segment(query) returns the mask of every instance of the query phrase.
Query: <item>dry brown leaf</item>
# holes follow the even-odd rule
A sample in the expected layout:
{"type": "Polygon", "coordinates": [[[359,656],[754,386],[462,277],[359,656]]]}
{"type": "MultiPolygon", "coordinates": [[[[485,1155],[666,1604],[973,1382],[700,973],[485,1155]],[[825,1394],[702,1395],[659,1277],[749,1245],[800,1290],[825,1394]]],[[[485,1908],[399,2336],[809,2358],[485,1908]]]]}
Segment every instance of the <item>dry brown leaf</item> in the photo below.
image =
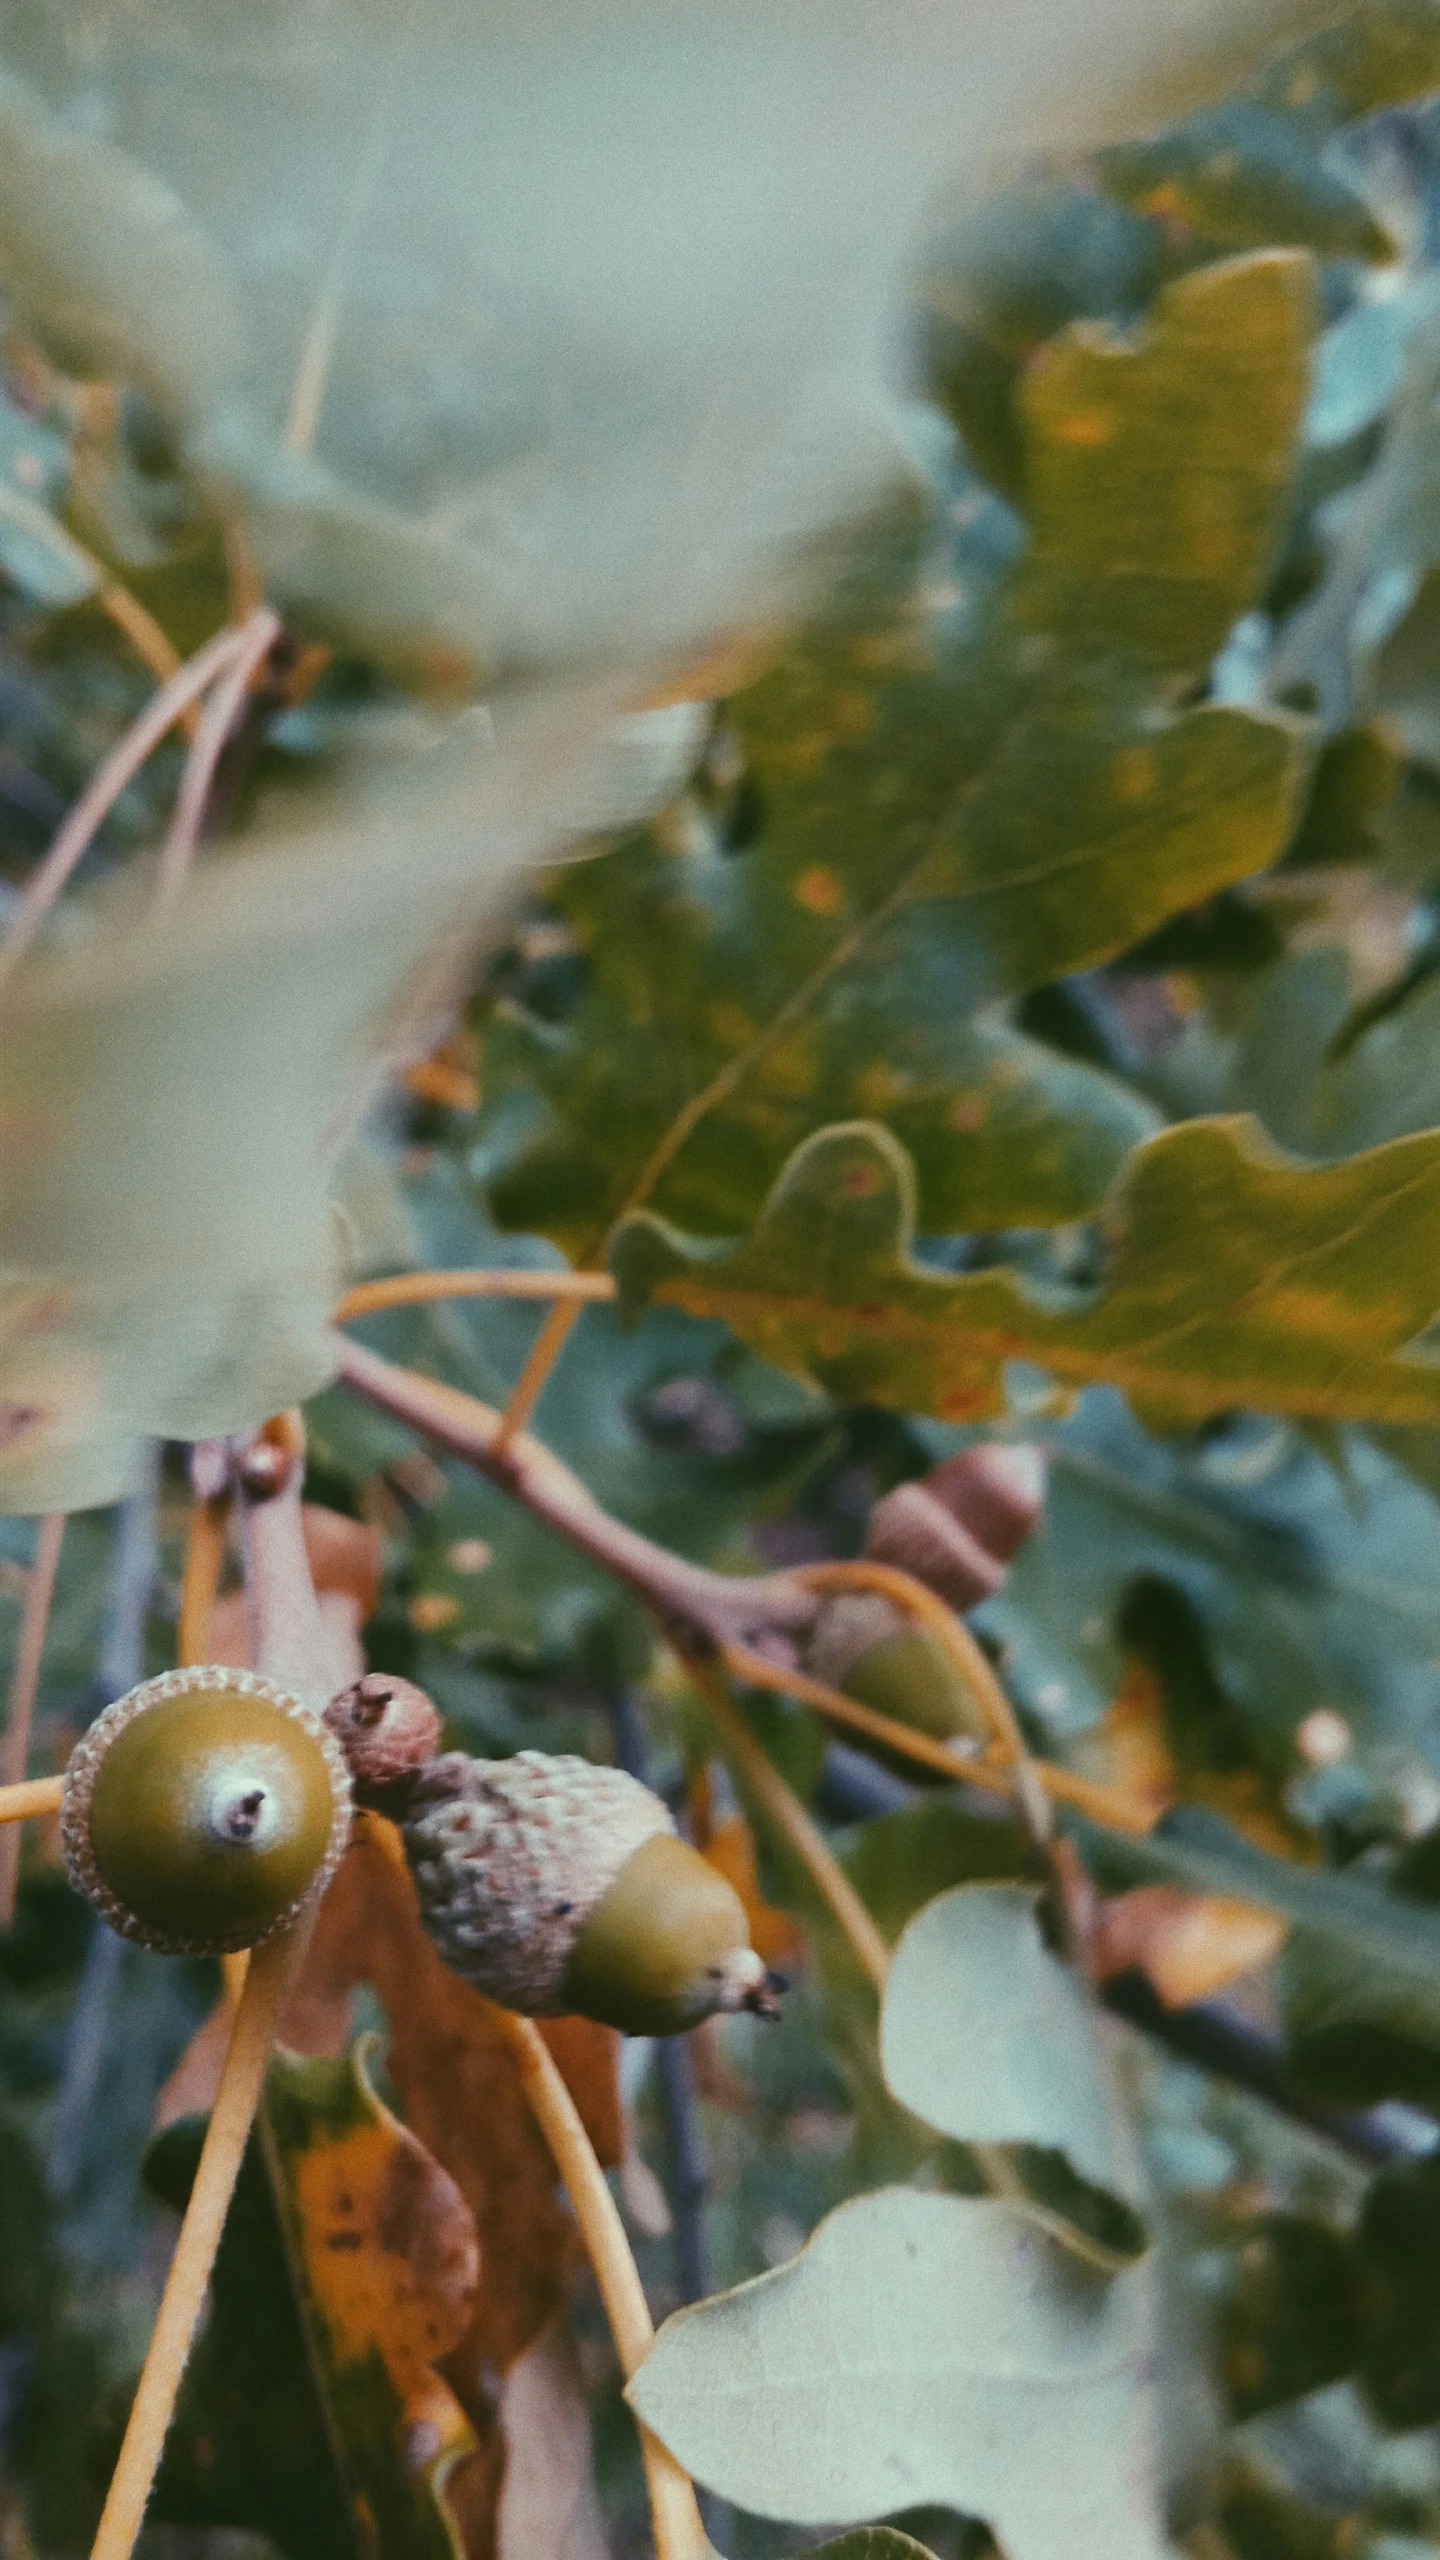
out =
{"type": "Polygon", "coordinates": [[[301,1511],[308,1562],[317,1593],[346,1593],[356,1602],[362,1624],[372,1615],[379,1600],[383,1576],[383,1542],[378,1529],[318,1504],[304,1503],[301,1511]]]}
{"type": "MultiPolygon", "coordinates": [[[[157,2096],[152,2129],[157,2133],[184,2115],[209,2113],[213,2106],[228,2043],[233,2012],[228,1998],[223,1996],[198,2028],[157,2096]]],[[[306,2048],[338,2052],[344,2049],[344,2040],[335,2048],[306,2048]]]]}
{"type": "Polygon", "coordinates": [[[1165,1735],[1163,1687],[1149,1664],[1134,1656],[1127,1661],[1117,1693],[1100,1721],[1081,1741],[1074,1756],[1085,1774],[1115,1788],[1158,1818],[1174,1803],[1179,1792],[1179,1774],[1165,1735]]]}
{"type": "Polygon", "coordinates": [[[1308,1864],[1317,1860],[1317,1841],[1287,1814],[1274,1772],[1258,1764],[1209,1768],[1180,1760],[1170,1745],[1164,1684],[1148,1661],[1137,1653],[1128,1659],[1116,1695],[1098,1724],[1082,1740],[1075,1758],[1084,1773],[1123,1792],[1158,1817],[1179,1801],[1201,1804],[1224,1818],[1247,1840],[1267,1853],[1308,1864]]]}
{"type": "Polygon", "coordinates": [[[715,1815],[712,1779],[706,1770],[691,1789],[687,1810],[693,1843],[734,1888],[745,1909],[752,1946],[768,1965],[786,1968],[802,1959],[806,1943],[790,1915],[768,1904],[761,1888],[754,1835],[743,1813],[715,1815]]]}
{"type": "MultiPolygon", "coordinates": [[[[350,1993],[360,1981],[373,1985],[389,2020],[387,2067],[412,2131],[453,2179],[472,2211],[480,2239],[482,2275],[472,2320],[440,2367],[477,2434],[478,2454],[462,2466],[447,2491],[473,2560],[490,2560],[495,2502],[502,2477],[502,2438],[493,2385],[565,2310],[581,2257],[572,2219],[560,2196],[553,2164],[524,2097],[500,2012],[445,1966],[420,1922],[414,1891],[391,1827],[366,1816],[324,1902],[304,1976],[282,2024],[285,2042],[300,2049],[335,2051],[348,2036],[350,1993]]],[[[624,2143],[612,2033],[584,2019],[544,2021],[544,2031],[602,2163],[617,2164],[624,2143]]]]}
{"type": "MultiPolygon", "coordinates": [[[[379,2352],[404,2414],[407,2438],[421,2429],[435,2432],[432,2459],[462,2428],[454,2395],[440,2380],[436,2367],[469,2331],[482,2272],[474,2219],[456,2183],[367,2086],[360,2047],[355,2072],[363,2102],[346,2111],[342,2122],[307,2122],[303,2141],[276,2139],[275,2150],[291,2199],[292,2220],[309,2299],[323,2321],[328,2360],[337,2368],[362,2365],[372,2352],[379,2352]]],[[[282,2053],[275,2064],[282,2076],[297,2066],[282,2053]]]]}
{"type": "Polygon", "coordinates": [[[607,2560],[608,2546],[595,2486],[589,2408],[568,2323],[557,2317],[510,2368],[501,2395],[500,2418],[507,2458],[496,2523],[495,2560],[607,2560]]]}
{"type": "Polygon", "coordinates": [[[1190,1894],[1169,1886],[1155,1884],[1099,1901],[1090,1934],[1090,1958],[1100,1979],[1136,1969],[1146,1974],[1164,2005],[1177,2009],[1210,1997],[1279,1954],[1289,1924],[1274,1912],[1232,1897],[1190,1894]]]}
{"type": "MultiPolygon", "coordinates": [[[[282,2017],[281,2041],[297,2054],[339,2056],[351,2040],[353,1992],[361,1982],[374,1986],[390,2026],[386,2062],[411,2134],[454,2183],[475,2221],[483,2272],[470,2317],[438,2368],[469,2420],[477,2446],[447,2480],[446,2495],[471,2560],[495,2560],[495,2518],[509,2451],[517,2459],[519,2413],[505,2434],[494,2385],[564,2313],[582,2257],[572,2218],[561,2197],[552,2160],[524,2096],[501,2013],[445,1966],[420,1922],[412,1884],[392,1827],[366,1815],[324,1901],[304,1972],[282,2017]]],[[[541,2024],[603,2166],[618,2166],[625,2146],[613,2032],[587,2020],[565,2017],[541,2024]]],[[[157,2122],[209,2109],[214,2097],[229,2031],[229,2009],[223,2000],[200,2028],[160,2096],[157,2122]]],[[[531,2560],[550,2560],[540,2545],[531,2560]]],[[[515,2412],[530,2405],[522,2391],[515,2412]]]]}

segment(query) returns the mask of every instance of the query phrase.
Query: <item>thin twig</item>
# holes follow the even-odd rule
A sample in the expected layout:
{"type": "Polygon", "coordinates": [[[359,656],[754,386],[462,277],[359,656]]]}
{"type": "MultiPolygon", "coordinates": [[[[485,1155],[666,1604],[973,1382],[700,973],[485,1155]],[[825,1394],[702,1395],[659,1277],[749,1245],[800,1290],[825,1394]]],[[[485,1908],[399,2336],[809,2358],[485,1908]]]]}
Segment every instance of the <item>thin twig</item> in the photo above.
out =
{"type": "Polygon", "coordinates": [[[227,1540],[231,1503],[229,1492],[193,1498],[189,1514],[177,1636],[177,1663],[182,1667],[201,1665],[209,1659],[211,1618],[218,1593],[227,1540]]]}
{"type": "MultiPolygon", "coordinates": [[[[9,1791],[22,1783],[28,1758],[33,1714],[65,1526],[66,1514],[53,1512],[42,1520],[26,1582],[22,1618],[11,1686],[7,1727],[0,1759],[0,1784],[9,1791]]],[[[13,1826],[0,1834],[0,1927],[9,1928],[14,1918],[19,1869],[20,1834],[13,1826]]]]}
{"type": "MultiPolygon", "coordinates": [[[[623,2373],[627,2382],[644,2361],[654,2341],[653,2323],[623,2225],[575,2105],[543,2038],[530,2020],[502,2012],[519,2067],[522,2084],[566,2190],[601,2295],[623,2373]]],[[[656,2560],[712,2560],[690,2479],[664,2446],[637,2420],[651,2510],[656,2560]]]]}
{"type": "MultiPolygon", "coordinates": [[[[682,1655],[687,1672],[701,1692],[730,1762],[758,1805],[803,1864],[877,1992],[883,1999],[890,1965],[889,1948],[867,1908],[797,1796],[743,1723],[728,1695],[722,1675],[711,1662],[682,1655]]],[[[994,2141],[972,2140],[968,2147],[988,2190],[999,2198],[1029,2207],[1030,2198],[1011,2147],[994,2141]]]]}
{"type": "Polygon", "coordinates": [[[927,1734],[856,1700],[808,1674],[736,1642],[726,1642],[721,1649],[726,1669],[737,1682],[785,1694],[809,1705],[832,1722],[909,1759],[933,1774],[993,1787],[997,1779],[994,1758],[927,1734]]]}
{"type": "MultiPolygon", "coordinates": [[[[302,1465],[295,1455],[288,1482],[261,1500],[246,1495],[240,1474],[236,1499],[240,1523],[252,1657],[259,1671],[321,1707],[341,1684],[340,1671],[316,1598],[305,1545],[301,1504],[302,1465]]],[[[254,1437],[303,1449],[303,1428],[298,1413],[279,1418],[254,1437]]],[[[249,1437],[234,1444],[237,1460],[242,1456],[249,1437]]]]}
{"type": "MultiPolygon", "coordinates": [[[[925,1626],[944,1650],[979,1707],[1003,1756],[1015,1772],[1024,1773],[1031,1757],[1012,1704],[982,1648],[964,1624],[928,1586],[905,1570],[863,1558],[797,1568],[795,1578],[817,1593],[861,1589],[877,1592],[925,1626]]],[[[1039,1839],[1048,1838],[1051,1826],[1048,1805],[1039,1789],[1032,1787],[1020,1808],[1039,1839]]]]}
{"type": "Polygon", "coordinates": [[[522,1433],[501,1449],[499,1412],[479,1400],[388,1361],[340,1336],[334,1344],[339,1376],[354,1391],[486,1474],[534,1515],[596,1561],[645,1601],[667,1625],[674,1620],[716,1642],[763,1627],[806,1625],[814,1616],[817,1601],[788,1574],[747,1577],[723,1575],[689,1563],[606,1513],[577,1477],[536,1440],[522,1433]]]}
{"type": "Polygon", "coordinates": [[[495,1444],[497,1455],[502,1455],[524,1429],[580,1313],[582,1304],[574,1298],[558,1300],[549,1310],[533,1342],[501,1416],[495,1444]]]}
{"type": "Polygon", "coordinates": [[[222,2074],[157,2317],[92,2552],[92,2560],[129,2560],[147,2505],[239,2169],[261,2093],[276,2022],[310,1929],[308,1915],[255,1950],[235,2017],[222,2074]]]}
{"type": "Polygon", "coordinates": [[[723,1674],[712,1660],[689,1651],[670,1639],[720,1735],[725,1753],[749,1792],[800,1861],[850,1945],[861,1968],[878,1991],[883,1991],[889,1968],[888,1948],[870,1913],[802,1804],[750,1733],[729,1697],[723,1674]]]}
{"type": "Polygon", "coordinates": [[[410,1272],[358,1284],[340,1300],[333,1318],[337,1324],[347,1323],[364,1314],[388,1308],[456,1298],[478,1297],[609,1302],[616,1297],[616,1284],[609,1274],[577,1271],[473,1270],[410,1272]]]}
{"type": "Polygon", "coordinates": [[[152,904],[156,915],[168,911],[183,885],[206,815],[217,766],[255,676],[281,633],[279,616],[263,604],[252,613],[237,635],[234,655],[207,702],[192,741],[171,821],[160,851],[152,904]]]}
{"type": "Polygon", "coordinates": [[[0,987],[10,977],[116,800],[182,713],[224,672],[240,643],[240,634],[229,627],[218,634],[178,670],[130,725],[102,762],[31,877],[0,946],[0,987]]]}
{"type": "MultiPolygon", "coordinates": [[[[95,601],[162,683],[170,680],[183,662],[159,624],[140,602],[44,505],[13,486],[0,486],[0,512],[72,565],[79,575],[93,583],[95,601]]],[[[182,714],[188,725],[193,725],[194,713],[182,714]]]]}
{"type": "MultiPolygon", "coordinates": [[[[806,1674],[734,1641],[721,1643],[721,1657],[731,1676],[745,1685],[767,1689],[810,1705],[830,1722],[863,1735],[935,1773],[991,1793],[1004,1794],[1010,1790],[1013,1761],[997,1752],[964,1755],[953,1745],[924,1734],[857,1701],[806,1674]]],[[[1030,1764],[1049,1798],[1073,1805],[1107,1827],[1137,1834],[1150,1832],[1157,1818],[1154,1808],[1049,1761],[1034,1758],[1030,1764]]]]}
{"type": "MultiPolygon", "coordinates": [[[[951,1778],[1004,1794],[1013,1785],[1011,1747],[972,1759],[746,1647],[745,1636],[764,1629],[804,1627],[815,1615],[819,1591],[833,1572],[853,1579],[857,1569],[816,1566],[765,1576],[728,1576],[689,1564],[605,1512],[581,1481],[538,1441],[522,1433],[502,1453],[496,1409],[339,1337],[336,1344],[338,1375],[356,1392],[487,1475],[520,1504],[626,1584],[651,1608],[667,1631],[687,1629],[718,1645],[738,1680],[800,1697],[831,1719],[951,1778]]],[[[1030,1763],[1048,1794],[1114,1829],[1140,1833],[1153,1827],[1153,1810],[1048,1761],[1030,1763]]],[[[1012,1712],[984,1654],[954,1621],[945,1638],[996,1727],[1012,1712]]],[[[922,1596],[916,1613],[949,1619],[943,1603],[894,1568],[865,1564],[865,1580],[907,1600],[912,1589],[922,1596]]]]}
{"type": "Polygon", "coordinates": [[[54,1776],[0,1788],[0,1825],[16,1824],[30,1818],[52,1816],[59,1812],[62,1803],[64,1782],[62,1777],[54,1776]]]}

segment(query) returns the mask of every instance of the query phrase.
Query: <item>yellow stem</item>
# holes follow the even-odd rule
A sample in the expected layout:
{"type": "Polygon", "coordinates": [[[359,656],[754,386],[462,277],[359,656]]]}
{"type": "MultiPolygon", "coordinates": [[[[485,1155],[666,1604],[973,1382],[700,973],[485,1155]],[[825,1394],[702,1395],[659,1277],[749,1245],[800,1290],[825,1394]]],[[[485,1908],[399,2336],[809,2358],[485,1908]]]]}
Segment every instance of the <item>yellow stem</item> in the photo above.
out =
{"type": "Polygon", "coordinates": [[[177,1661],[182,1668],[203,1664],[210,1658],[210,1621],[218,1592],[227,1539],[230,1510],[230,1494],[194,1498],[189,1512],[177,1641],[177,1661]]]}
{"type": "MultiPolygon", "coordinates": [[[[116,581],[107,579],[102,584],[97,599],[104,612],[142,660],[163,684],[176,673],[183,662],[159,624],[128,588],[116,581]]],[[[181,713],[178,724],[192,737],[199,725],[199,715],[192,704],[181,713]]]]}
{"type": "Polygon", "coordinates": [[[523,1299],[592,1302],[612,1301],[617,1288],[609,1274],[577,1271],[485,1270],[409,1272],[360,1284],[346,1293],[335,1310],[334,1322],[344,1324],[365,1313],[393,1307],[461,1297],[496,1296],[523,1299]]]}
{"type": "Polygon", "coordinates": [[[1022,1746],[1011,1703],[982,1648],[954,1612],[917,1578],[902,1569],[862,1559],[796,1567],[793,1577],[805,1587],[817,1591],[870,1590],[890,1599],[896,1607],[923,1623],[945,1650],[985,1718],[995,1741],[1008,1752],[1022,1746]]]}
{"type": "MultiPolygon", "coordinates": [[[[834,1723],[883,1744],[888,1749],[942,1775],[1002,1795],[1012,1784],[1013,1761],[995,1751],[963,1757],[956,1747],[922,1733],[853,1700],[844,1693],[738,1643],[725,1642],[720,1655],[731,1676],[743,1684],[795,1697],[834,1723]]],[[[1149,1833],[1158,1817],[1156,1809],[1044,1759],[1030,1764],[1046,1794],[1090,1815],[1107,1826],[1138,1834],[1149,1833]]]]}
{"type": "MultiPolygon", "coordinates": [[[[0,514],[16,522],[93,582],[96,603],[163,684],[178,672],[182,661],[164,631],[147,609],[44,505],[15,487],[0,488],[0,514]]],[[[198,717],[192,706],[181,714],[181,724],[193,733],[198,717]]]]}
{"type": "MultiPolygon", "coordinates": [[[[627,2381],[646,2358],[655,2337],[649,2309],[621,2219],[570,2093],[541,2035],[529,2019],[502,2012],[517,2060],[522,2084],[566,2190],[602,2299],[623,2373],[627,2381]]],[[[656,2560],[711,2560],[690,2478],[656,2437],[637,2421],[650,2503],[656,2560]]]]}
{"type": "MultiPolygon", "coordinates": [[[[33,1560],[27,1575],[21,1625],[10,1694],[8,1722],[0,1762],[0,1781],[7,1790],[21,1786],[28,1758],[33,1715],[65,1524],[65,1513],[53,1513],[42,1519],[33,1560]]],[[[0,1833],[0,1927],[8,1928],[14,1917],[19,1871],[20,1833],[13,1828],[0,1833]]]]}
{"type": "Polygon", "coordinates": [[[1144,1836],[1153,1830],[1164,1808],[1126,1796],[1120,1791],[1085,1778],[1061,1765],[1037,1758],[1029,1764],[1050,1799],[1067,1804],[1108,1827],[1144,1836]]]}
{"type": "Polygon", "coordinates": [[[580,1300],[568,1299],[553,1304],[545,1317],[502,1414],[495,1440],[496,1455],[504,1453],[526,1424],[582,1307],[580,1300]]]}
{"type": "Polygon", "coordinates": [[[806,1587],[820,1592],[860,1588],[875,1591],[924,1624],[944,1649],[979,1706],[1007,1763],[1009,1787],[1018,1809],[1038,1843],[1048,1839],[1053,1829],[1048,1800],[1011,1702],[983,1650],[961,1619],[920,1580],[902,1569],[862,1559],[797,1568],[795,1578],[806,1587]]]}
{"type": "Polygon", "coordinates": [[[726,1752],[753,1796],[802,1863],[850,1945],[860,1965],[877,1990],[883,1990],[890,1966],[887,1946],[872,1917],[808,1813],[746,1727],[730,1699],[723,1674],[712,1661],[687,1651],[670,1640],[718,1729],[726,1752]]]}
{"type": "Polygon", "coordinates": [[[995,1763],[990,1755],[981,1756],[977,1746],[966,1749],[963,1744],[935,1738],[858,1701],[803,1672],[773,1663],[770,1658],[739,1642],[724,1642],[720,1652],[730,1676],[744,1685],[775,1690],[808,1704],[829,1720],[914,1761],[938,1774],[988,1786],[995,1784],[995,1763]]]}
{"type": "Polygon", "coordinates": [[[269,2050],[281,2005],[310,1930],[309,1914],[255,1949],[236,2013],[221,2078],[121,2450],[92,2550],[92,2560],[128,2560],[142,2524],[245,2147],[262,2092],[269,2050]]]}
{"type": "Polygon", "coordinates": [[[62,1777],[57,1776],[0,1787],[0,1825],[17,1824],[25,1819],[58,1813],[62,1804],[64,1783],[62,1777]]]}

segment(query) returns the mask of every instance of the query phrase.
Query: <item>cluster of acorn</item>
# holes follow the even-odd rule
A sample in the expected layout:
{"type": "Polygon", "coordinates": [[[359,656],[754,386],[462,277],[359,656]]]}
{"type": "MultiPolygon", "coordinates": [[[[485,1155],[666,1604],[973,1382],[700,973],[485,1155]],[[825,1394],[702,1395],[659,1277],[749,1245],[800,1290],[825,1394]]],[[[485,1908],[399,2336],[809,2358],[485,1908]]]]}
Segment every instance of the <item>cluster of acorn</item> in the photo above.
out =
{"type": "MultiPolygon", "coordinates": [[[[251,1947],[296,1917],[324,1888],[344,1851],[357,1803],[399,1824],[426,1926],[448,1964],[488,1996],[526,2015],[581,2013],[631,2033],[672,2034],[722,2010],[774,2014],[779,1983],[749,1944],[745,1907],[724,1877],[678,1835],[663,1800],[622,1770],[526,1750],[497,1763],[437,1750],[441,1720],[425,1692],[399,1677],[369,1672],[318,1711],[255,1672],[209,1666],[167,1672],[109,1706],[77,1746],[66,1773],[61,1832],[71,1879],[116,1930],[162,1952],[216,1954],[251,1947]]],[[[1039,1513],[1042,1483],[1034,1453],[996,1446],[973,1449],[885,1497],[872,1512],[866,1553],[907,1568],[960,1608],[989,1594],[1039,1513]]],[[[942,1646],[883,1597],[860,1591],[827,1600],[810,1635],[806,1660],[816,1676],[940,1739],[979,1738],[973,1701],[942,1646]]]]}
{"type": "Polygon", "coordinates": [[[745,1908],[727,1880],[677,1834],[664,1802],[621,1770],[528,1751],[494,1764],[435,1749],[442,1728],[432,1701],[411,1682],[371,1672],[334,1697],[322,1713],[254,1672],[212,1665],[162,1674],[113,1703],[82,1738],[68,1765],[60,1826],[70,1878],[116,1931],[164,1953],[218,1954],[252,1946],[293,1920],[324,1888],[344,1851],[356,1803],[399,1823],[425,1923],[448,1964],[489,1997],[529,2015],[581,2013],[631,2033],[675,2033],[718,2011],[774,2012],[779,1985],[749,1944],[745,1908]]]}
{"type": "MultiPolygon", "coordinates": [[[[962,1614],[1000,1589],[1016,1551],[1041,1519],[1046,1481],[1040,1453],[1028,1444],[981,1443],[940,1464],[924,1477],[904,1482],[878,1500],[869,1515],[863,1553],[874,1562],[902,1568],[962,1614]]],[[[807,1638],[804,1668],[828,1685],[936,1740],[954,1745],[983,1744],[988,1731],[974,1697],[947,1650],[927,1628],[878,1592],[855,1590],[828,1599],[807,1638]]],[[[911,1781],[922,1775],[910,1761],[893,1763],[911,1781]]]]}

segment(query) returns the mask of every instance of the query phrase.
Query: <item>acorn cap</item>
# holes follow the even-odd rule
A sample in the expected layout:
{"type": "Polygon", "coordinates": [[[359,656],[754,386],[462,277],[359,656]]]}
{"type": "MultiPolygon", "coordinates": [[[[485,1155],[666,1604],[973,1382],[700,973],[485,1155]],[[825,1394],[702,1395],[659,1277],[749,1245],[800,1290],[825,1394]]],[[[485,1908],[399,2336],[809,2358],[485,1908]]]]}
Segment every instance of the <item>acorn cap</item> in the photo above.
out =
{"type": "Polygon", "coordinates": [[[175,1670],[138,1686],[107,1708],[78,1743],[66,1770],[61,1813],[61,1842],[70,1879],[117,1932],[163,1953],[218,1954],[252,1946],[290,1921],[328,1883],[349,1837],[351,1797],[344,1757],[322,1720],[307,1703],[258,1674],[223,1664],[175,1670]]]}
{"type": "Polygon", "coordinates": [[[489,1997],[527,2015],[580,2012],[630,2032],[672,2033],[717,2010],[772,2005],[765,1965],[749,1945],[745,1908],[726,1880],[677,1835],[664,1802],[627,1773],[573,1756],[523,1752],[504,1762],[482,1763],[455,1752],[433,1762],[412,1782],[402,1828],[426,1926],[449,1965],[489,1997]]]}
{"type": "Polygon", "coordinates": [[[1006,1566],[924,1485],[913,1482],[900,1485],[876,1503],[870,1515],[864,1549],[868,1558],[906,1570],[958,1610],[967,1610],[995,1593],[1005,1580],[1006,1566]]]}
{"type": "Polygon", "coordinates": [[[626,1772],[572,1756],[523,1751],[504,1761],[482,1762],[455,1751],[435,1759],[412,1783],[402,1829],[426,1927],[450,1966],[502,2005],[536,2016],[565,2013],[564,1976],[580,1928],[633,1851],[656,1834],[674,1833],[664,1802],[626,1772]]]}

